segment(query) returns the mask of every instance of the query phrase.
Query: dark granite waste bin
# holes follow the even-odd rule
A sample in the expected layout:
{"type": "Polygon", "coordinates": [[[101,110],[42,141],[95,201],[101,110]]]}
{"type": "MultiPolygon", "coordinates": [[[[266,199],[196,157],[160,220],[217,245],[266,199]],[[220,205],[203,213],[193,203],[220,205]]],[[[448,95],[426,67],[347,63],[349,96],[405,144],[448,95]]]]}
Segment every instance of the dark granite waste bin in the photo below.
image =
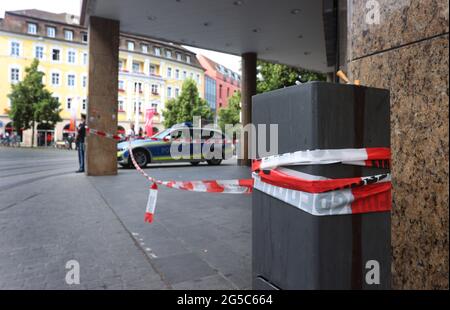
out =
{"type": "MultiPolygon", "coordinates": [[[[390,212],[326,216],[315,216],[287,204],[255,189],[253,194],[252,211],[252,239],[253,289],[389,289],[391,278],[391,217],[390,212]],[[368,261],[376,261],[379,265],[379,284],[366,283],[366,274],[372,268],[365,268],[368,261]]],[[[303,150],[378,147],[390,147],[390,109],[389,94],[387,90],[350,85],[336,84],[321,82],[313,82],[253,96],[252,124],[278,124],[278,154],[303,150]]],[[[385,169],[336,164],[331,165],[293,166],[289,168],[311,174],[334,178],[366,176],[389,172],[385,169]]]]}

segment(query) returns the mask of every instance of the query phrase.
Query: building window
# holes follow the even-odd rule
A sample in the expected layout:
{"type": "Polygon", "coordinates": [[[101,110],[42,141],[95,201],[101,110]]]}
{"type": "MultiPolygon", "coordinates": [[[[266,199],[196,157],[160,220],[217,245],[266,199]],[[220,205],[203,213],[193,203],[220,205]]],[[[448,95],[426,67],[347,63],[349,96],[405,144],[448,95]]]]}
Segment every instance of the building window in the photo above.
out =
{"type": "Polygon", "coordinates": [[[83,65],[87,65],[88,63],[88,54],[87,53],[83,53],[83,65]]]}
{"type": "Polygon", "coordinates": [[[37,34],[37,25],[34,23],[28,23],[28,34],[33,34],[33,35],[37,34]]]}
{"type": "Polygon", "coordinates": [[[219,98],[222,98],[222,85],[219,85],[219,98]]]}
{"type": "Polygon", "coordinates": [[[67,98],[67,106],[66,106],[68,110],[70,110],[72,106],[72,98],[67,98]]]}
{"type": "Polygon", "coordinates": [[[198,73],[196,76],[196,81],[199,85],[200,83],[200,76],[198,73]]]}
{"type": "Polygon", "coordinates": [[[186,62],[189,63],[191,62],[191,60],[190,56],[186,56],[186,62]]]}
{"type": "Polygon", "coordinates": [[[82,32],[81,34],[82,42],[87,43],[88,41],[88,33],[86,32],[82,32]]]}
{"type": "Polygon", "coordinates": [[[183,79],[186,79],[187,77],[187,72],[185,71],[183,71],[183,79]]]}
{"type": "Polygon", "coordinates": [[[158,103],[151,103],[151,107],[153,108],[157,108],[158,107],[158,103]]]}
{"type": "Polygon", "coordinates": [[[150,74],[155,75],[156,75],[156,66],[154,65],[150,65],[150,70],[149,68],[150,74]]]}
{"type": "Polygon", "coordinates": [[[83,76],[82,79],[82,87],[85,88],[87,87],[87,76],[83,76]]]}
{"type": "MultiPolygon", "coordinates": [[[[138,104],[138,112],[141,113],[141,108],[142,104],[140,101],[138,104]]],[[[136,102],[134,102],[134,111],[136,114],[136,102]]]]}
{"type": "Polygon", "coordinates": [[[60,59],[60,50],[58,49],[52,49],[52,60],[55,61],[59,61],[60,59]]]}
{"type": "Polygon", "coordinates": [[[228,86],[227,91],[227,99],[230,95],[230,89],[228,86]]]}
{"type": "Polygon", "coordinates": [[[170,50],[166,50],[166,57],[168,58],[172,58],[172,52],[170,50]]]}
{"type": "Polygon", "coordinates": [[[19,82],[19,69],[17,68],[11,68],[10,75],[11,83],[15,84],[15,83],[19,82]]]}
{"type": "Polygon", "coordinates": [[[167,97],[170,98],[172,97],[172,89],[173,88],[169,87],[167,89],[167,97]]]}
{"type": "Polygon", "coordinates": [[[180,71],[181,70],[177,69],[175,71],[175,77],[176,79],[180,79],[180,71]]]}
{"type": "Polygon", "coordinates": [[[123,62],[121,59],[118,64],[118,68],[120,72],[121,71],[123,70],[123,65],[124,67],[123,62]]]}
{"type": "Polygon", "coordinates": [[[122,100],[118,100],[118,111],[124,111],[124,101],[122,100]]]}
{"type": "Polygon", "coordinates": [[[154,50],[154,52],[156,56],[160,56],[161,54],[161,49],[159,47],[155,47],[154,50]]]}
{"type": "Polygon", "coordinates": [[[124,90],[125,89],[124,86],[124,81],[123,80],[119,80],[118,83],[118,89],[120,90],[124,90]]]}
{"type": "Polygon", "coordinates": [[[132,41],[127,41],[127,47],[129,51],[134,51],[134,42],[132,41]]]}
{"type": "Polygon", "coordinates": [[[168,67],[167,70],[167,77],[170,78],[172,77],[172,68],[168,67]]]}
{"type": "Polygon", "coordinates": [[[35,58],[39,59],[43,59],[44,54],[44,50],[43,46],[36,46],[35,49],[35,58]]]}
{"type": "Polygon", "coordinates": [[[20,43],[16,42],[11,42],[11,56],[20,56],[20,43]]]}
{"type": "Polygon", "coordinates": [[[67,81],[69,87],[75,87],[75,75],[73,74],[69,74],[67,77],[68,80],[67,81]]]}
{"type": "Polygon", "coordinates": [[[140,92],[138,93],[142,93],[142,83],[138,82],[137,82],[135,83],[134,84],[134,89],[135,93],[140,92]]]}
{"type": "Polygon", "coordinates": [[[75,63],[75,59],[76,55],[75,56],[75,51],[68,51],[68,63],[72,63],[73,64],[75,63]]]}
{"type": "Polygon", "coordinates": [[[190,78],[193,79],[194,77],[194,75],[191,71],[190,76],[190,78]]]}
{"type": "Polygon", "coordinates": [[[176,53],[176,57],[178,61],[181,61],[182,59],[182,57],[180,53],[176,53]]]}
{"type": "Polygon", "coordinates": [[[133,72],[135,73],[139,73],[140,71],[140,64],[137,62],[133,62],[132,67],[133,72]]]}
{"type": "Polygon", "coordinates": [[[178,97],[179,95],[179,88],[176,88],[175,91],[175,97],[178,97]]]}
{"type": "Polygon", "coordinates": [[[86,106],[87,100],[85,99],[83,99],[82,104],[82,110],[85,111],[86,110],[86,106]]]}
{"type": "Polygon", "coordinates": [[[147,44],[142,44],[141,46],[143,54],[144,53],[148,53],[148,45],[147,44]]]}
{"type": "Polygon", "coordinates": [[[158,85],[156,84],[152,84],[151,86],[151,90],[152,94],[157,95],[158,93],[158,85]]]}
{"type": "Polygon", "coordinates": [[[52,73],[51,77],[52,85],[57,86],[59,86],[60,82],[60,77],[59,73],[52,73]]]}
{"type": "Polygon", "coordinates": [[[64,36],[65,40],[71,41],[73,40],[73,36],[74,34],[72,30],[65,30],[64,32],[64,36]]]}
{"type": "Polygon", "coordinates": [[[47,36],[53,38],[56,36],[56,28],[54,27],[47,27],[47,36]]]}

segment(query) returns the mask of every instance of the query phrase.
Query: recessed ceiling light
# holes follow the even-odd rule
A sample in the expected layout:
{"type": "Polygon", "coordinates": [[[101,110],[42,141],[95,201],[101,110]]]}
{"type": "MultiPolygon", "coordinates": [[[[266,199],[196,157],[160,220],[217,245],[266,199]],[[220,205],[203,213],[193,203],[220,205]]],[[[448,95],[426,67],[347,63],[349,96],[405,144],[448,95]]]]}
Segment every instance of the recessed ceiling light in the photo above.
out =
{"type": "Polygon", "coordinates": [[[261,31],[261,29],[259,28],[255,28],[251,30],[253,31],[251,32],[257,33],[261,31]]]}
{"type": "Polygon", "coordinates": [[[237,6],[241,6],[243,3],[243,1],[239,0],[235,1],[232,3],[237,6]]]}
{"type": "Polygon", "coordinates": [[[205,22],[202,24],[206,27],[210,26],[210,23],[209,22],[205,22]]]}
{"type": "Polygon", "coordinates": [[[293,9],[292,11],[291,9],[291,14],[296,15],[300,13],[302,11],[299,9],[293,9]]]}

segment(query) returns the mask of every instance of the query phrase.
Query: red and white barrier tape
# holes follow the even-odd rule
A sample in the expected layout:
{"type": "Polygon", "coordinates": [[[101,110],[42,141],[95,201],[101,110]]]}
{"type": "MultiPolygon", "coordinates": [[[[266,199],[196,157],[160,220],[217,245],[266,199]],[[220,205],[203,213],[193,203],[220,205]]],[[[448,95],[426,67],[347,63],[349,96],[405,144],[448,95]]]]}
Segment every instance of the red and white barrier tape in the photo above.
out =
{"type": "MultiPolygon", "coordinates": [[[[295,207],[316,216],[350,214],[391,211],[391,174],[382,174],[364,177],[333,179],[303,173],[284,167],[292,165],[315,165],[340,163],[345,164],[384,168],[390,168],[390,149],[384,148],[342,149],[301,151],[272,156],[253,161],[252,168],[252,179],[226,180],[176,181],[164,181],[153,178],[140,168],[135,160],[130,139],[129,144],[130,157],[135,168],[151,182],[145,216],[145,222],[152,222],[156,206],[158,185],[165,186],[169,188],[198,192],[241,194],[251,194],[254,188],[295,207]]],[[[88,133],[117,140],[117,136],[90,129],[88,133]]]]}
{"type": "Polygon", "coordinates": [[[369,166],[377,166],[373,161],[389,161],[390,157],[390,150],[387,148],[363,148],[359,149],[339,149],[317,150],[300,151],[271,156],[259,160],[260,164],[260,169],[270,169],[282,166],[293,165],[306,165],[329,164],[340,163],[352,165],[369,166]]]}
{"type": "Polygon", "coordinates": [[[223,193],[236,194],[248,194],[252,192],[253,188],[253,179],[245,180],[212,180],[190,181],[166,181],[158,180],[150,176],[141,168],[140,168],[135,159],[133,154],[130,139],[129,144],[129,149],[130,157],[135,168],[152,183],[150,190],[145,216],[145,222],[152,222],[156,206],[158,185],[160,185],[175,189],[197,192],[223,193]]]}
{"type": "Polygon", "coordinates": [[[114,140],[118,141],[122,139],[122,137],[116,134],[113,134],[102,131],[95,129],[91,129],[93,128],[86,127],[86,131],[88,134],[97,135],[97,136],[109,138],[114,140]]]}
{"type": "MultiPolygon", "coordinates": [[[[315,180],[298,179],[301,184],[292,187],[286,184],[282,184],[274,185],[275,182],[264,180],[257,173],[253,173],[254,183],[254,188],[284,202],[311,214],[316,216],[350,214],[389,211],[391,208],[391,186],[389,174],[372,177],[355,178],[351,178],[353,181],[359,179],[359,182],[352,181],[351,186],[347,185],[341,186],[344,179],[328,179],[319,177],[315,180]],[[335,189],[327,191],[323,189],[328,186],[335,189]],[[376,182],[372,183],[376,178],[376,182]]],[[[315,176],[304,174],[302,172],[302,177],[314,178],[315,176]]],[[[300,173],[289,169],[291,174],[293,172],[300,173]]]]}

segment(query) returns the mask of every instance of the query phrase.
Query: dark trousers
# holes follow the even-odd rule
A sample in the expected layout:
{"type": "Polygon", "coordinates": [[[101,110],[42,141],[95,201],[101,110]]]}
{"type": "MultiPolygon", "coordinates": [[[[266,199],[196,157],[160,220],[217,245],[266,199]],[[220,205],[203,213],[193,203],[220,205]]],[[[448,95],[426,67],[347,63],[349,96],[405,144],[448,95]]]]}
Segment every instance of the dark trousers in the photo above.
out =
{"type": "Polygon", "coordinates": [[[85,144],[83,143],[78,143],[78,152],[79,166],[81,171],[84,171],[85,157],[85,144]]]}

